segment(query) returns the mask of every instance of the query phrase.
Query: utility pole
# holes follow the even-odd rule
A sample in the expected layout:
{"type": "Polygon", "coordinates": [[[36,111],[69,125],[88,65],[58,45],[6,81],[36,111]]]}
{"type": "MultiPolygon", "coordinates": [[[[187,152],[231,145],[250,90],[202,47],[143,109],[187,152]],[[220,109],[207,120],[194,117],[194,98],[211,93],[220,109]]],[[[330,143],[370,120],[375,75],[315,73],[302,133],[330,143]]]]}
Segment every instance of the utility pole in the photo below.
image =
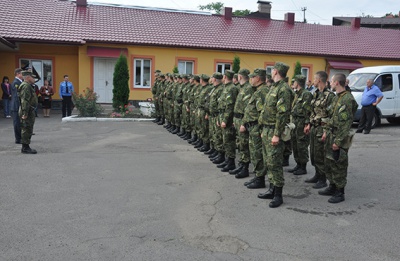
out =
{"type": "Polygon", "coordinates": [[[304,14],[304,18],[303,22],[306,23],[305,12],[307,9],[307,7],[302,7],[301,10],[302,10],[304,14]]]}

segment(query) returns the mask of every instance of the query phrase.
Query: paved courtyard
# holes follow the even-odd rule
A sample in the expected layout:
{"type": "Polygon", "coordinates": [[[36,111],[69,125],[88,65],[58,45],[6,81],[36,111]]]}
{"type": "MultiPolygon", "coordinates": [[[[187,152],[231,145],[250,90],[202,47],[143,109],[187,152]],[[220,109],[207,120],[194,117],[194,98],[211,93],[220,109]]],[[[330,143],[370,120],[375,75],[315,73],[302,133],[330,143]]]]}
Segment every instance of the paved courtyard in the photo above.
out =
{"type": "Polygon", "coordinates": [[[349,176],[345,202],[335,205],[327,203],[327,197],[320,196],[303,181],[315,172],[308,166],[309,175],[297,177],[285,172],[284,203],[279,209],[269,209],[267,201],[258,199],[257,195],[261,190],[249,190],[243,186],[243,181],[221,172],[206,157],[180,138],[149,122],[75,122],[61,123],[61,116],[55,112],[51,118],[37,118],[31,147],[39,151],[37,155],[24,155],[20,153],[20,145],[14,144],[11,120],[0,118],[0,260],[231,260],[400,260],[400,173],[398,165],[400,149],[400,127],[384,123],[369,135],[357,134],[350,155],[349,176]]]}

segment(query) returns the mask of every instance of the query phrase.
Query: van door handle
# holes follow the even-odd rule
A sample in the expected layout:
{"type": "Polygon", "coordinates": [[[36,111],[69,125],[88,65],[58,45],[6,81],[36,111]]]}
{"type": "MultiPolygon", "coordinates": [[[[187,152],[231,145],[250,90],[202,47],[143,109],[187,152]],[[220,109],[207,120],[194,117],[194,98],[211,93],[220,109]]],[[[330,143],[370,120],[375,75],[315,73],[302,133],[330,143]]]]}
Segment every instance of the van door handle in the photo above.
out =
{"type": "Polygon", "coordinates": [[[386,99],[394,99],[394,97],[386,97],[386,99]]]}

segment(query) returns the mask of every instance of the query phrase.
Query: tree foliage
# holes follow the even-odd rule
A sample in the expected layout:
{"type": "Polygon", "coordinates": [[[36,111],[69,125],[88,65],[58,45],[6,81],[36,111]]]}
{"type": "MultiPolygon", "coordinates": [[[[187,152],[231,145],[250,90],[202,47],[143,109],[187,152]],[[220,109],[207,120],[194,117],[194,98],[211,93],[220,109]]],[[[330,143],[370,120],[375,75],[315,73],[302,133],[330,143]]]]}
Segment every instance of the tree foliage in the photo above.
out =
{"type": "Polygon", "coordinates": [[[235,56],[233,60],[233,64],[232,69],[235,73],[238,73],[240,69],[240,57],[236,55],[235,56]]]}
{"type": "Polygon", "coordinates": [[[119,110],[117,109],[121,106],[123,107],[128,104],[130,90],[129,89],[129,73],[127,59],[125,55],[121,54],[117,61],[114,69],[113,80],[113,106],[114,110],[119,110]]]}
{"type": "Polygon", "coordinates": [[[295,65],[293,79],[296,75],[300,75],[302,74],[301,69],[301,64],[298,60],[295,65]]]}
{"type": "MultiPolygon", "coordinates": [[[[197,7],[201,10],[206,10],[215,12],[217,14],[222,14],[222,11],[224,7],[224,3],[220,2],[211,2],[211,3],[204,5],[200,5],[197,7]]],[[[244,10],[235,10],[233,13],[234,16],[245,16],[250,14],[251,12],[250,10],[246,9],[244,10]]]]}
{"type": "Polygon", "coordinates": [[[172,71],[174,73],[179,73],[178,67],[175,65],[172,71]]]}
{"type": "Polygon", "coordinates": [[[235,10],[233,13],[234,16],[246,16],[250,14],[252,12],[248,9],[244,9],[246,10],[235,10]]]}

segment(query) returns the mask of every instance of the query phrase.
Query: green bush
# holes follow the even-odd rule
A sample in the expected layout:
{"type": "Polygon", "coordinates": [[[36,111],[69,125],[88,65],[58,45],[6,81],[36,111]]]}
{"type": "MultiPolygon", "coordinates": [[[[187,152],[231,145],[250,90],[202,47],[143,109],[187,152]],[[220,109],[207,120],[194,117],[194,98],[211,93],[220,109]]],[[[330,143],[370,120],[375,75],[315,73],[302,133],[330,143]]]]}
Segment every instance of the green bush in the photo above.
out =
{"type": "Polygon", "coordinates": [[[126,56],[125,56],[121,54],[117,61],[117,62],[114,69],[113,80],[113,107],[116,112],[120,107],[123,107],[128,104],[130,90],[129,89],[129,73],[127,60],[126,56]]]}
{"type": "Polygon", "coordinates": [[[104,110],[101,106],[102,105],[97,104],[98,95],[92,90],[88,88],[85,89],[87,90],[83,90],[83,94],[78,94],[74,92],[72,95],[72,99],[74,104],[78,111],[80,117],[96,117],[101,114],[104,110]]]}
{"type": "Polygon", "coordinates": [[[240,69],[240,60],[239,56],[235,55],[234,60],[233,58],[233,63],[232,70],[236,73],[238,73],[240,69]]]}

